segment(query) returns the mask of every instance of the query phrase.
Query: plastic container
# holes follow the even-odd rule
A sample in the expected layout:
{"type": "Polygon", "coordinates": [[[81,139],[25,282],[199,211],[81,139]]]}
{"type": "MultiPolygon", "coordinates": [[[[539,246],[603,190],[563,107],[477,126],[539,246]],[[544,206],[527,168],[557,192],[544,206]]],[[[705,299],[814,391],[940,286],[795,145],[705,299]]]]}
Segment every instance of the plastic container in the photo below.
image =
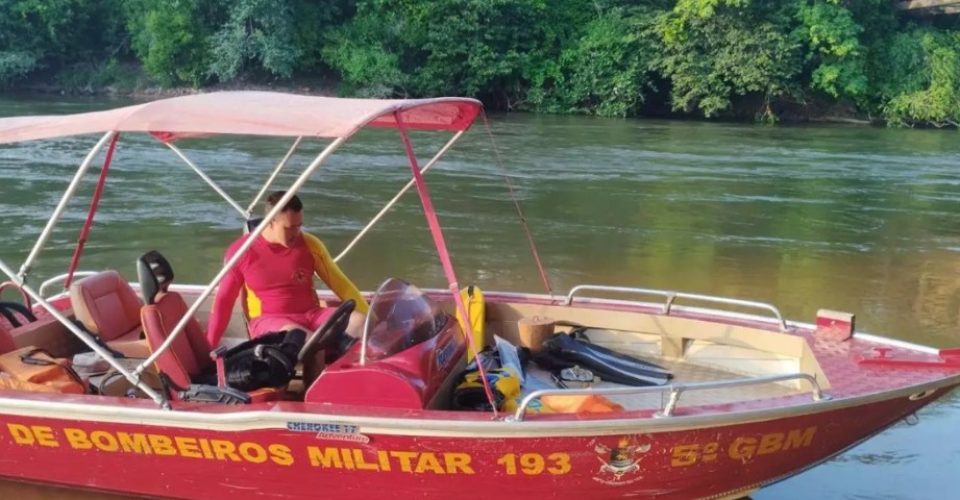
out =
{"type": "Polygon", "coordinates": [[[543,342],[553,334],[556,321],[550,318],[537,316],[530,318],[521,318],[518,322],[519,339],[521,345],[528,348],[535,353],[541,350],[543,342]]]}
{"type": "Polygon", "coordinates": [[[72,359],[72,364],[75,370],[86,373],[97,373],[104,372],[110,369],[109,363],[94,352],[77,353],[72,359]]]}

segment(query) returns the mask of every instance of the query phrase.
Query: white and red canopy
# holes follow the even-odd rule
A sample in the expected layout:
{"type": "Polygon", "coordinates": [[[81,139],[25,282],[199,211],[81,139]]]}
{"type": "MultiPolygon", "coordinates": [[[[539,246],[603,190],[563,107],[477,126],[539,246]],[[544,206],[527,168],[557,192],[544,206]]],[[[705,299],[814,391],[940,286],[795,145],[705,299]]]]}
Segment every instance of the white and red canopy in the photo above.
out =
{"type": "Polygon", "coordinates": [[[468,129],[480,111],[481,102],[467,98],[440,98],[404,100],[331,98],[258,91],[239,91],[202,94],[170,98],[104,111],[75,114],[0,118],[0,144],[111,131],[151,133],[163,140],[173,140],[179,137],[213,134],[244,134],[249,135],[336,138],[348,137],[364,126],[397,127],[395,112],[399,111],[405,128],[417,130],[461,131],[468,129]]]}

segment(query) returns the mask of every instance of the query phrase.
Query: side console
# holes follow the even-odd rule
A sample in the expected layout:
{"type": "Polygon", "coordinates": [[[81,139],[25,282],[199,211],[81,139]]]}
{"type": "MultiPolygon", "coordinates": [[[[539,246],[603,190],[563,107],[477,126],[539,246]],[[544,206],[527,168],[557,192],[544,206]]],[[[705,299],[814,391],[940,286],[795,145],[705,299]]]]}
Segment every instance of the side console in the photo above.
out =
{"type": "Polygon", "coordinates": [[[376,352],[368,345],[366,362],[361,365],[361,341],[357,342],[340,358],[328,366],[307,390],[304,401],[309,402],[416,409],[425,409],[433,406],[434,399],[443,394],[444,382],[451,378],[460,365],[466,350],[466,343],[459,324],[453,317],[447,316],[435,335],[406,347],[409,338],[398,334],[392,344],[376,352]]]}

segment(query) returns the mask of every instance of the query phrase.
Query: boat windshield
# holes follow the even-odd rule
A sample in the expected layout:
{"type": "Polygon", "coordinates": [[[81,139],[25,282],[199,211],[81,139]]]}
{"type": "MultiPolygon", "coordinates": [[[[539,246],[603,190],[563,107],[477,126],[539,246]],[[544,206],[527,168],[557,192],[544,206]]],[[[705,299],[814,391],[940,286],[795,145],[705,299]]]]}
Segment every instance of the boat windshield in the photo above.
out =
{"type": "Polygon", "coordinates": [[[415,286],[396,278],[389,278],[379,288],[372,300],[364,331],[365,347],[364,362],[386,358],[432,338],[443,328],[446,318],[434,302],[415,286]]]}

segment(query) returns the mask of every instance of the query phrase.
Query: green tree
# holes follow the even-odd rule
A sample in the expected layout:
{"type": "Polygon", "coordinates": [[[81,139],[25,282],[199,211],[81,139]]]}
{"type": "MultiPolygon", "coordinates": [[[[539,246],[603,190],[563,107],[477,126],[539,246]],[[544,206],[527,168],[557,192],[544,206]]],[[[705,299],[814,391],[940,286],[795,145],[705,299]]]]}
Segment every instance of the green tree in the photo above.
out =
{"type": "Polygon", "coordinates": [[[38,38],[25,20],[19,8],[19,2],[7,0],[0,0],[0,86],[8,84],[38,68],[43,56],[38,38]]]}
{"type": "Polygon", "coordinates": [[[343,89],[349,94],[372,97],[406,96],[413,92],[409,89],[411,77],[404,70],[400,62],[409,44],[404,41],[401,23],[401,16],[393,12],[370,9],[367,4],[361,3],[358,7],[357,15],[345,25],[333,31],[322,52],[325,62],[341,74],[343,89]]]}
{"type": "Polygon", "coordinates": [[[792,31],[789,1],[752,2],[748,0],[680,0],[673,12],[660,18],[658,29],[664,43],[664,51],[657,68],[670,83],[674,109],[690,112],[698,110],[708,117],[730,108],[733,97],[755,94],[761,97],[764,105],[758,112],[763,119],[775,119],[769,105],[773,99],[797,93],[796,77],[800,73],[802,62],[801,44],[792,31]]]}
{"type": "Polygon", "coordinates": [[[816,91],[822,91],[835,98],[848,99],[865,109],[874,108],[876,95],[873,84],[876,80],[875,63],[884,52],[884,43],[898,27],[893,3],[885,0],[861,0],[854,2],[835,0],[812,0],[799,3],[798,17],[801,22],[797,32],[807,45],[805,58],[809,68],[809,88],[816,91]]]}
{"type": "Polygon", "coordinates": [[[210,71],[222,81],[231,80],[237,76],[248,62],[255,61],[260,68],[273,75],[286,78],[291,76],[302,51],[296,44],[295,14],[293,2],[281,0],[238,0],[230,3],[229,18],[211,38],[212,60],[210,71]]]}
{"type": "Polygon", "coordinates": [[[868,89],[865,67],[866,54],[858,38],[864,29],[854,20],[853,14],[837,0],[821,0],[808,3],[802,3],[799,12],[803,33],[807,38],[810,48],[809,57],[817,61],[817,65],[812,74],[811,84],[815,88],[822,90],[835,97],[844,95],[856,98],[863,96],[868,89]]]}
{"type": "Polygon", "coordinates": [[[537,21],[548,9],[548,0],[440,0],[429,2],[406,0],[367,0],[357,2],[357,15],[345,26],[332,34],[324,55],[330,65],[340,71],[350,92],[371,95],[433,95],[455,93],[481,97],[507,104],[522,99],[526,89],[524,72],[538,53],[538,43],[544,38],[537,21]]]}
{"type": "Polygon", "coordinates": [[[294,28],[295,46],[301,51],[296,70],[305,73],[320,73],[327,72],[331,69],[324,62],[322,53],[326,42],[328,33],[336,27],[344,24],[355,15],[355,0],[325,0],[319,2],[315,0],[290,0],[295,13],[294,28]]]}
{"type": "Polygon", "coordinates": [[[121,17],[117,13],[119,0],[0,0],[0,85],[27,75],[33,71],[45,68],[55,68],[103,60],[115,56],[124,43],[121,17]]]}
{"type": "Polygon", "coordinates": [[[208,41],[223,14],[215,4],[201,0],[170,0],[161,4],[150,0],[127,0],[125,4],[127,24],[133,38],[133,48],[149,74],[162,84],[168,86],[183,84],[199,86],[208,81],[208,71],[211,61],[211,53],[208,41]]]}
{"type": "Polygon", "coordinates": [[[646,91],[652,87],[651,74],[660,50],[659,40],[653,28],[657,15],[664,12],[652,7],[643,6],[631,8],[616,7],[598,13],[585,24],[582,33],[565,44],[557,57],[549,59],[557,62],[550,67],[550,79],[535,79],[529,96],[539,109],[552,112],[596,114],[606,116],[625,116],[635,114],[644,102],[646,91]]]}
{"type": "Polygon", "coordinates": [[[8,84],[28,74],[38,67],[38,59],[33,53],[28,51],[6,50],[0,50],[0,86],[8,84]]]}
{"type": "Polygon", "coordinates": [[[896,34],[885,57],[884,72],[886,76],[879,84],[883,115],[892,125],[907,125],[926,124],[938,127],[948,125],[957,126],[960,121],[960,31],[940,30],[929,27],[919,27],[904,33],[896,34]]]}

